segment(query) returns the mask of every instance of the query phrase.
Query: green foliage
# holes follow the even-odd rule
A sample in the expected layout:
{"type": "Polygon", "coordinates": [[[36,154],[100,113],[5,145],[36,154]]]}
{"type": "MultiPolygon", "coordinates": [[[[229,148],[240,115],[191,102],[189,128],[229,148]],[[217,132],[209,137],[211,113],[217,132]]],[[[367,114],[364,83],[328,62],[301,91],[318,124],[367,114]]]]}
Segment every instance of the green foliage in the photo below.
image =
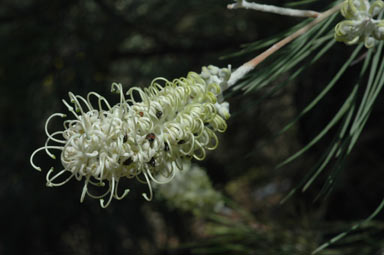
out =
{"type": "MultiPolygon", "coordinates": [[[[313,27],[311,30],[300,37],[272,56],[257,67],[257,72],[254,72],[247,77],[244,81],[238,83],[234,88],[236,90],[242,90],[246,93],[259,90],[270,84],[283,74],[295,69],[295,71],[290,73],[285,82],[270,91],[271,94],[276,93],[277,90],[282,88],[294,79],[310,65],[314,63],[325,54],[328,49],[334,44],[332,28],[334,24],[333,22],[337,15],[336,13],[329,18],[313,27]],[[309,64],[302,64],[311,57],[309,64]],[[310,54],[314,52],[314,56],[310,54]]],[[[309,20],[305,20],[298,25],[290,29],[286,32],[268,40],[248,45],[248,49],[239,53],[250,53],[261,48],[270,46],[286,35],[288,35],[309,23],[309,20]]]]}
{"type": "MultiPolygon", "coordinates": [[[[353,86],[348,86],[348,97],[338,99],[343,102],[334,115],[312,139],[295,153],[276,166],[281,168],[302,156],[328,135],[333,137],[328,143],[328,147],[318,161],[310,169],[296,187],[292,189],[282,201],[283,203],[299,190],[306,191],[324,171],[328,170],[323,186],[316,196],[316,200],[321,197],[328,195],[336,183],[336,178],[345,167],[346,163],[364,128],[373,110],[377,98],[382,90],[384,73],[384,57],[382,52],[383,42],[379,42],[374,50],[364,51],[362,57],[363,44],[356,46],[350,56],[311,102],[307,104],[295,118],[279,131],[277,135],[281,135],[294,126],[307,114],[311,112],[318,105],[321,100],[328,100],[327,96],[334,87],[340,84],[350,67],[364,60],[360,67],[360,72],[353,82],[353,86]]],[[[327,54],[336,43],[333,37],[335,20],[340,17],[338,13],[331,16],[294,41],[261,64],[241,82],[234,87],[235,90],[242,90],[246,94],[252,92],[258,92],[262,98],[268,98],[277,93],[296,79],[300,79],[300,74],[309,67],[313,65],[323,57],[331,58],[327,54]],[[277,80],[284,75],[284,79],[277,80]]],[[[250,53],[272,45],[307,24],[307,20],[285,32],[269,39],[248,44],[246,48],[231,56],[237,56],[250,53]]],[[[350,230],[339,235],[326,244],[318,248],[316,252],[337,241],[351,231],[357,229],[360,223],[350,230]]],[[[286,4],[291,7],[316,1],[300,1],[286,4]]],[[[368,222],[380,212],[382,204],[376,210],[364,223],[368,222]]]]}
{"type": "MultiPolygon", "coordinates": [[[[227,93],[232,116],[228,124],[228,133],[220,137],[221,145],[202,164],[210,178],[211,187],[218,189],[227,199],[222,210],[197,219],[190,213],[168,208],[162,199],[146,204],[139,195],[146,189],[138,184],[136,194],[102,211],[95,202],[87,199],[81,206],[75,195],[82,191],[75,184],[48,192],[43,179],[30,168],[28,157],[35,148],[44,143],[44,119],[53,113],[65,111],[60,100],[70,91],[83,95],[93,90],[108,97],[110,85],[114,81],[123,83],[124,88],[148,83],[158,75],[170,79],[185,76],[189,70],[200,71],[201,66],[212,64],[224,67],[231,63],[233,69],[278,41],[310,23],[311,19],[301,20],[245,10],[225,10],[226,2],[219,0],[163,1],[101,0],[69,1],[27,0],[4,0],[0,7],[0,87],[0,146],[1,158],[0,188],[1,210],[0,253],[9,254],[37,253],[128,254],[148,253],[155,254],[308,254],[318,249],[318,254],[353,255],[368,255],[383,252],[382,202],[377,208],[378,200],[382,198],[382,161],[383,123],[380,117],[384,109],[382,91],[384,80],[383,42],[367,51],[363,45],[347,46],[334,40],[334,27],[343,17],[335,13],[268,58],[227,93]],[[281,168],[272,170],[279,161],[281,168]]],[[[302,0],[298,1],[262,1],[267,4],[282,4],[289,7],[322,11],[339,1],[302,0]]],[[[53,163],[40,157],[35,160],[46,169],[53,163]]],[[[52,130],[59,128],[60,123],[52,123],[52,130]]]]}

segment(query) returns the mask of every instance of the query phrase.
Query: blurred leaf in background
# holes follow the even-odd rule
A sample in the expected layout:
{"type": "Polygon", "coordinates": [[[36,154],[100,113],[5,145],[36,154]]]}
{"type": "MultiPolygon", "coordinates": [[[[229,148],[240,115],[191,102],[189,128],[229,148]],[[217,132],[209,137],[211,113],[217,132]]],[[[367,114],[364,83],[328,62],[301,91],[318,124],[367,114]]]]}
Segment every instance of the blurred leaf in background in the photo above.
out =
{"type": "MultiPolygon", "coordinates": [[[[382,132],[384,124],[380,117],[384,108],[381,94],[364,132],[339,179],[331,196],[324,202],[312,202],[322,184],[315,183],[308,193],[298,195],[282,206],[278,203],[318,159],[326,146],[321,143],[298,161],[281,170],[273,170],[275,165],[306,144],[332,114],[329,110],[340,105],[340,100],[360,66],[351,67],[343,81],[311,114],[303,118],[289,131],[275,140],[270,139],[310,101],[351,53],[352,49],[338,44],[296,80],[277,93],[271,95],[261,104],[256,103],[260,97],[260,93],[232,93],[230,99],[232,116],[228,124],[228,131],[220,137],[220,147],[201,162],[216,189],[220,191],[239,208],[224,217],[196,218],[190,213],[171,209],[160,199],[147,203],[140,195],[147,188],[138,184],[128,197],[121,201],[115,201],[108,209],[101,209],[98,202],[87,198],[83,204],[79,203],[82,185],[74,180],[60,188],[46,188],[44,174],[34,171],[28,160],[34,149],[45,144],[44,124],[47,117],[55,112],[65,112],[65,106],[60,102],[71,91],[82,96],[91,91],[96,91],[115,103],[119,100],[110,93],[111,82],[121,82],[126,89],[132,86],[147,86],[153,78],[160,76],[170,79],[185,76],[188,71],[200,72],[201,67],[210,64],[237,67],[251,56],[247,55],[219,61],[220,56],[227,56],[239,50],[239,46],[275,35],[298,23],[298,19],[240,10],[228,11],[223,0],[166,1],[108,0],[59,1],[37,0],[5,0],[0,3],[0,156],[1,161],[0,182],[0,226],[0,254],[192,254],[212,251],[221,254],[307,254],[333,234],[342,232],[348,224],[368,216],[381,200],[383,172],[382,132]]],[[[336,251],[330,250],[328,254],[375,254],[382,249],[383,224],[379,222],[373,226],[369,226],[371,235],[346,240],[336,251]]],[[[51,165],[60,170],[60,165],[40,155],[36,160],[46,172],[51,165]]],[[[294,71],[286,70],[274,83],[285,81],[294,71]]],[[[280,6],[291,1],[263,1],[280,6]]],[[[313,8],[323,8],[319,2],[308,1],[313,8]]],[[[51,129],[60,129],[60,123],[53,123],[51,129]]]]}

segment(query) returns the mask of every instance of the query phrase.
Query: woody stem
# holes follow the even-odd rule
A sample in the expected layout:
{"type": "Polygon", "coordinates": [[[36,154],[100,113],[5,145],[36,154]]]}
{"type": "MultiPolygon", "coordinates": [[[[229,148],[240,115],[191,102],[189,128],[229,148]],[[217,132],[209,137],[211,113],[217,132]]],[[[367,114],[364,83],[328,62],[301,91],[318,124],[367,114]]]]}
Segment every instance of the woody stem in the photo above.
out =
{"type": "Polygon", "coordinates": [[[245,63],[233,72],[229,81],[228,82],[228,87],[233,86],[236,82],[242,78],[249,72],[254,69],[257,65],[263,61],[271,55],[295,39],[299,37],[309,31],[313,27],[325,19],[339,10],[342,4],[338,4],[324,12],[320,13],[314,20],[305,26],[276,43],[266,50],[254,58],[249,61],[245,63]]]}

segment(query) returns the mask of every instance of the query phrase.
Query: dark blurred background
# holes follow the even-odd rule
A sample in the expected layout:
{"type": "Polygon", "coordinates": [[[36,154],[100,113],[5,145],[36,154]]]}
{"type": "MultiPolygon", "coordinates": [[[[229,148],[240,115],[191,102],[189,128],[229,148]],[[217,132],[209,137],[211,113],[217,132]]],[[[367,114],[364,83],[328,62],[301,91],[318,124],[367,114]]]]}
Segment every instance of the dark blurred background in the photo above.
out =
{"type": "MultiPolygon", "coordinates": [[[[101,209],[97,200],[87,198],[83,204],[79,202],[82,184],[74,180],[61,187],[48,189],[45,185],[45,174],[51,165],[60,170],[60,163],[40,154],[35,160],[43,169],[42,173],[35,171],[29,164],[30,153],[45,143],[44,123],[53,112],[67,112],[60,99],[67,98],[68,91],[84,96],[92,90],[117,103],[118,98],[110,93],[110,83],[121,82],[126,90],[132,86],[147,86],[153,78],[160,76],[170,79],[184,76],[190,71],[200,72],[202,66],[212,64],[224,67],[231,63],[234,68],[254,56],[250,55],[229,59],[219,60],[224,56],[239,50],[241,45],[272,36],[296,23],[300,20],[244,10],[228,11],[225,6],[231,1],[215,0],[149,0],[145,1],[131,0],[64,0],[3,0],[0,4],[0,164],[0,254],[191,254],[198,251],[184,245],[216,237],[206,229],[213,226],[209,220],[194,217],[190,213],[169,209],[160,201],[146,202],[140,195],[147,190],[145,185],[137,185],[123,201],[115,201],[106,209],[101,209]]],[[[262,103],[255,104],[260,95],[235,93],[230,98],[232,116],[227,133],[220,135],[220,146],[199,164],[205,167],[215,187],[253,217],[253,221],[261,225],[251,230],[261,234],[248,244],[250,250],[233,254],[271,254],[285,249],[286,254],[306,254],[333,234],[346,229],[350,223],[368,216],[376,207],[384,194],[383,176],[383,98],[379,98],[375,112],[328,200],[313,201],[322,184],[321,180],[306,193],[297,195],[283,205],[278,205],[281,198],[298,183],[325,148],[326,141],[286,168],[275,170],[274,166],[310,140],[331,117],[334,109],[344,98],[345,90],[359,66],[352,68],[343,81],[313,113],[302,119],[298,125],[284,136],[273,139],[269,139],[308,103],[336,71],[350,53],[350,49],[340,44],[295,83],[262,103]]],[[[363,247],[373,247],[363,254],[382,254],[383,227],[370,235],[353,243],[356,252],[363,247]]],[[[282,5],[289,1],[263,1],[272,4],[282,5]]],[[[49,129],[61,129],[60,123],[54,123],[49,129]]]]}

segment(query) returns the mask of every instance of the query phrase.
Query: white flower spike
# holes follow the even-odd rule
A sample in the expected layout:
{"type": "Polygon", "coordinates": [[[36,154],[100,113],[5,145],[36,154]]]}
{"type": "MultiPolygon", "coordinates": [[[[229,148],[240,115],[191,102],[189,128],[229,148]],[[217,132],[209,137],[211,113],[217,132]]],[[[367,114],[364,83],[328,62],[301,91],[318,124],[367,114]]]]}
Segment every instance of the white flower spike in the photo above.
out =
{"type": "Polygon", "coordinates": [[[127,91],[128,99],[125,98],[121,84],[112,83],[112,91],[120,94],[120,102],[112,107],[103,96],[93,92],[88,93],[86,98],[69,93],[71,105],[66,100],[62,101],[75,118],[64,121],[64,130],[51,133],[47,129],[50,120],[55,117],[65,118],[66,114],[56,113],[48,117],[45,130],[48,137],[44,146],[34,151],[31,157],[31,165],[38,170],[42,170],[32,161],[37,153],[44,150],[51,158],[55,159],[55,155],[50,150],[59,150],[63,169],[55,174],[52,167],[46,175],[47,186],[51,187],[60,186],[66,183],[74,177],[80,181],[85,179],[80,201],[83,202],[86,194],[91,197],[100,200],[101,207],[105,208],[111,203],[112,198],[121,199],[128,194],[129,188],[119,195],[118,186],[120,178],[136,179],[140,182],[148,185],[149,194],[142,194],[149,202],[152,198],[152,191],[151,182],[162,184],[171,181],[177,171],[183,168],[182,160],[194,158],[202,161],[206,155],[206,150],[214,150],[218,145],[218,139],[215,132],[224,132],[227,127],[225,120],[229,117],[228,102],[218,102],[218,97],[222,100],[222,91],[221,87],[229,79],[230,73],[229,69],[217,69],[217,74],[209,73],[201,76],[196,73],[190,72],[186,78],[175,79],[171,82],[163,78],[155,79],[148,88],[142,89],[134,87],[127,91]],[[109,185],[104,193],[96,196],[88,191],[88,186],[104,187],[107,181],[109,185]],[[161,181],[157,180],[156,176],[163,176],[161,181]],[[91,101],[98,101],[95,107],[91,101]],[[218,73],[220,79],[214,79],[218,73]],[[51,141],[57,144],[50,145],[51,141]],[[104,197],[108,197],[106,203],[104,197]]]}
{"type": "Polygon", "coordinates": [[[211,211],[218,212],[224,209],[224,201],[222,195],[214,189],[205,170],[190,162],[185,162],[183,171],[177,173],[173,181],[166,186],[154,184],[154,188],[158,193],[167,203],[169,207],[191,212],[197,216],[207,216],[211,211]]]}

